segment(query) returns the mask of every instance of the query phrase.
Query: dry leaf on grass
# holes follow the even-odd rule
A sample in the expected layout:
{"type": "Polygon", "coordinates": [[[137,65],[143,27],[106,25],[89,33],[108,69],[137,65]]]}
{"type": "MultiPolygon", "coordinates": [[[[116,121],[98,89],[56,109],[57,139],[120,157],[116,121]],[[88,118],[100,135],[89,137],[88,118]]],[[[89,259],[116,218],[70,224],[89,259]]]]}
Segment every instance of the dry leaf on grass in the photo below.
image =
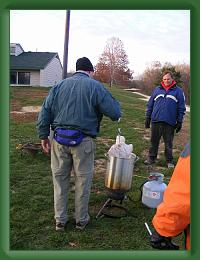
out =
{"type": "Polygon", "coordinates": [[[77,247],[77,244],[73,242],[69,242],[69,244],[68,242],[69,246],[73,247],[77,247]]]}

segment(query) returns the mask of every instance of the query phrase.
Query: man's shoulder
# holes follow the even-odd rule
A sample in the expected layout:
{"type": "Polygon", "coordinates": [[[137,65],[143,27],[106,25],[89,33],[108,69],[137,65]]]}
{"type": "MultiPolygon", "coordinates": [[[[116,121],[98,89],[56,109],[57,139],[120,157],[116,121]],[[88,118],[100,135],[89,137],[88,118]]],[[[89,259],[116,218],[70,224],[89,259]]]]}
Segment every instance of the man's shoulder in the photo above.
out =
{"type": "Polygon", "coordinates": [[[154,94],[156,92],[158,92],[163,90],[163,87],[159,85],[157,86],[153,89],[154,94]]]}
{"type": "Polygon", "coordinates": [[[183,87],[181,87],[177,85],[175,85],[175,88],[174,88],[177,93],[183,94],[184,92],[182,88],[183,87]]]}
{"type": "Polygon", "coordinates": [[[176,84],[175,86],[174,84],[174,88],[178,90],[183,91],[182,87],[176,84]]]}
{"type": "Polygon", "coordinates": [[[97,87],[100,91],[103,90],[101,91],[106,91],[107,90],[105,86],[99,81],[93,78],[90,78],[91,81],[93,86],[97,87]]]}
{"type": "Polygon", "coordinates": [[[101,82],[93,78],[90,78],[90,80],[94,83],[98,85],[104,86],[101,82]]]}
{"type": "Polygon", "coordinates": [[[154,88],[154,90],[158,89],[162,89],[164,88],[160,85],[156,85],[154,88]]]}

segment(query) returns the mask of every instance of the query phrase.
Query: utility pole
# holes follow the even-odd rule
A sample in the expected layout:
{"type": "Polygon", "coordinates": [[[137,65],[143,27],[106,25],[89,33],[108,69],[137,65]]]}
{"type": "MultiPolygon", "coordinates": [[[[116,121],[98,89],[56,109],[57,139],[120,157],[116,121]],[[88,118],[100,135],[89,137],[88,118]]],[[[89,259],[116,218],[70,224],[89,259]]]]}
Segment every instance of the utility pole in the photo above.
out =
{"type": "Polygon", "coordinates": [[[66,14],[65,29],[64,47],[63,66],[63,78],[64,80],[67,76],[67,72],[68,58],[68,49],[69,35],[70,19],[70,10],[66,10],[66,14]]]}

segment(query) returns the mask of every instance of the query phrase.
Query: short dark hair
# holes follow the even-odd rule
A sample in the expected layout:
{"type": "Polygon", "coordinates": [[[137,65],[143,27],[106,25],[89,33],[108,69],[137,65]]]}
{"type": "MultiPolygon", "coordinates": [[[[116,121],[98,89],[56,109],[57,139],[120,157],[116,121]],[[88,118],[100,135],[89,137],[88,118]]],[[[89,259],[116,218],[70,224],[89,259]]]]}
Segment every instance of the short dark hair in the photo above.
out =
{"type": "Polygon", "coordinates": [[[166,71],[163,71],[162,76],[163,78],[166,74],[170,74],[170,75],[173,79],[173,73],[169,70],[164,70],[166,71]]]}

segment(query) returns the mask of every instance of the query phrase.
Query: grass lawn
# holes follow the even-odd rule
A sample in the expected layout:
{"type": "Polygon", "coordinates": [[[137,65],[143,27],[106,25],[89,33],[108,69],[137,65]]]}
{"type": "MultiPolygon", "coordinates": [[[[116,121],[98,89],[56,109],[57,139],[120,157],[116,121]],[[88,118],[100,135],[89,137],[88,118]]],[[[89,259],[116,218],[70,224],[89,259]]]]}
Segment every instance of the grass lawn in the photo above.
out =
{"type": "MultiPolygon", "coordinates": [[[[128,198],[124,200],[122,205],[128,209],[128,216],[120,218],[109,218],[105,217],[97,219],[95,217],[102,206],[107,199],[107,196],[104,185],[104,175],[106,171],[106,159],[104,155],[115,142],[117,132],[118,124],[105,117],[102,122],[100,134],[96,141],[97,146],[94,177],[90,200],[89,209],[91,217],[91,222],[84,231],[79,231],[74,228],[73,212],[74,210],[74,194],[73,189],[70,193],[69,200],[69,212],[70,220],[65,233],[59,233],[55,232],[53,202],[53,189],[50,166],[50,158],[42,153],[31,155],[22,153],[15,147],[20,143],[35,142],[39,142],[36,131],[36,127],[37,113],[19,113],[20,109],[25,106],[40,106],[44,98],[49,91],[45,88],[16,88],[12,87],[10,94],[11,109],[10,132],[10,250],[17,250],[111,250],[152,250],[149,244],[149,237],[144,225],[146,221],[152,229],[151,220],[155,213],[155,209],[149,209],[141,203],[139,186],[147,179],[150,172],[162,172],[165,176],[165,183],[167,184],[173,171],[166,168],[163,150],[163,142],[160,146],[158,163],[153,168],[145,166],[143,163],[147,155],[149,144],[150,130],[144,129],[144,118],[146,102],[137,98],[140,96],[112,86],[111,92],[120,102],[123,112],[123,116],[119,126],[126,139],[126,144],[133,143],[133,152],[141,158],[136,164],[134,169],[132,186],[131,190],[127,192],[128,198]]],[[[183,130],[177,135],[175,135],[174,146],[174,153],[175,161],[177,161],[180,152],[189,139],[189,114],[187,113],[185,119],[183,130]]],[[[183,234],[173,240],[183,248],[184,240],[183,234]]],[[[116,211],[112,214],[120,213],[116,211]]]]}

